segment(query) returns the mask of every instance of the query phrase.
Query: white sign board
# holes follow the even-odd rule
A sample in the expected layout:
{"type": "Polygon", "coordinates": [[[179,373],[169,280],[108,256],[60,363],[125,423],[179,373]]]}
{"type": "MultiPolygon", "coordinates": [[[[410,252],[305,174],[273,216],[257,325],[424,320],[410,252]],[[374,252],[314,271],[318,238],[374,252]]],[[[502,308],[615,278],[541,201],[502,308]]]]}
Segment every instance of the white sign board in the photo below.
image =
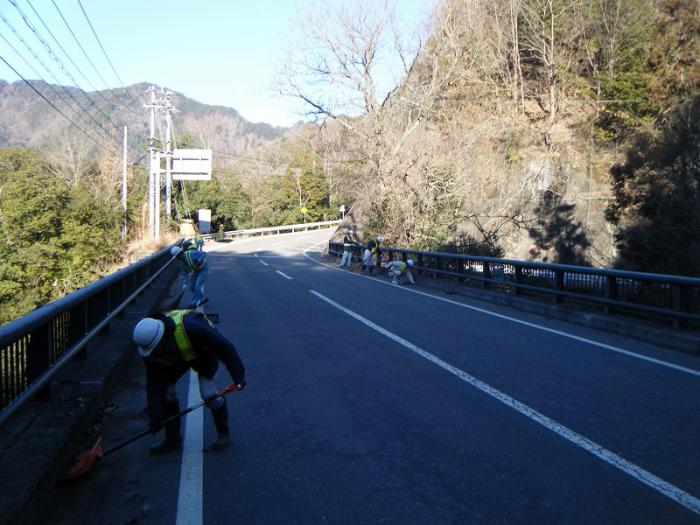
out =
{"type": "Polygon", "coordinates": [[[204,181],[211,180],[212,160],[212,150],[208,149],[173,149],[171,172],[173,180],[200,180],[204,181]]]}
{"type": "Polygon", "coordinates": [[[211,232],[211,209],[201,209],[197,211],[198,222],[198,226],[199,232],[203,234],[207,234],[211,232]]]}

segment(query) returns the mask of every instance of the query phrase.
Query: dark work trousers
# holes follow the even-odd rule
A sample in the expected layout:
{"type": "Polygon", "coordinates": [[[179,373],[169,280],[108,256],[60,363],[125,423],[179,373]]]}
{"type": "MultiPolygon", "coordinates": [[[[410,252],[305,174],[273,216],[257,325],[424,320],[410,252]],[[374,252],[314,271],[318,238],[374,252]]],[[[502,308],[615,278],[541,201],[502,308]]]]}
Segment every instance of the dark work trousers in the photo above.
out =
{"type": "MultiPolygon", "coordinates": [[[[146,378],[147,400],[149,419],[149,427],[152,432],[160,430],[164,420],[178,413],[180,409],[180,405],[176,396],[175,385],[179,378],[187,372],[190,368],[210,379],[214,378],[218,365],[218,359],[214,356],[209,354],[200,357],[190,363],[179,362],[175,364],[161,364],[157,362],[150,362],[145,359],[146,367],[146,378]]],[[[226,430],[222,433],[228,433],[228,415],[225,402],[220,408],[212,411],[217,431],[226,430]]],[[[166,435],[170,436],[180,433],[181,423],[181,417],[165,425],[166,435]]]]}

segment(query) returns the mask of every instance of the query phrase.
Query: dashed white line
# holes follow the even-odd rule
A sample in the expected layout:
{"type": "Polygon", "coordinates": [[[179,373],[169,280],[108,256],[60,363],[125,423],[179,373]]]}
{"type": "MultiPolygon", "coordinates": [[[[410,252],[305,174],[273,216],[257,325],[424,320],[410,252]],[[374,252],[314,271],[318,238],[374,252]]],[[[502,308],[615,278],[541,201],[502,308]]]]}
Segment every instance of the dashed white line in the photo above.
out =
{"type": "MultiPolygon", "coordinates": [[[[202,456],[203,444],[203,410],[195,410],[187,415],[185,419],[185,434],[182,453],[182,459],[176,519],[176,525],[201,525],[203,521],[203,460],[202,456]]],[[[190,371],[188,390],[188,407],[196,404],[200,399],[197,376],[194,371],[190,371]]]]}
{"type": "Polygon", "coordinates": [[[269,266],[269,264],[263,260],[261,259],[259,259],[259,262],[264,265],[267,266],[269,266]]]}
{"type": "Polygon", "coordinates": [[[502,392],[455,367],[408,341],[315,291],[311,290],[312,294],[355,319],[450,373],[507,406],[513,409],[609,464],[697,514],[700,514],[700,503],[699,499],[633,463],[612,452],[502,392]]]}
{"type": "Polygon", "coordinates": [[[292,280],[292,277],[289,276],[283,272],[279,270],[276,270],[276,273],[280,274],[283,277],[289,280],[292,280]]]}

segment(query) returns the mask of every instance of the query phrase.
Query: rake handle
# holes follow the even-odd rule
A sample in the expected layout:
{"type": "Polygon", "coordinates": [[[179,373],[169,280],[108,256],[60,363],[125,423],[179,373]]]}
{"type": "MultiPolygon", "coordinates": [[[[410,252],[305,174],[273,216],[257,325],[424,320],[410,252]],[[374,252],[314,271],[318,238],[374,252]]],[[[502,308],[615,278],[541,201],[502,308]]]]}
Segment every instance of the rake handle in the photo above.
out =
{"type": "MultiPolygon", "coordinates": [[[[162,421],[159,428],[171,421],[178,419],[187,414],[203,406],[216,398],[224,396],[239,389],[238,384],[231,384],[221,390],[215,395],[205,398],[200,402],[187,408],[180,412],[162,421]]],[[[128,439],[122,443],[104,452],[103,455],[106,456],[151,433],[151,429],[148,429],[128,439]]]]}

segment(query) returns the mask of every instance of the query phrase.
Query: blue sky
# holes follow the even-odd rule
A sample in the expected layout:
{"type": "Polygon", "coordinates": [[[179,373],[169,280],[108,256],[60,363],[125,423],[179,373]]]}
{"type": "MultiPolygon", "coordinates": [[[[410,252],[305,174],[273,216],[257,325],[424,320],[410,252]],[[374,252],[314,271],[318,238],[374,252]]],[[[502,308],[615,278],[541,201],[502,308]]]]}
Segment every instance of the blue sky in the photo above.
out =
{"type": "MultiPolygon", "coordinates": [[[[119,75],[126,85],[144,81],[178,91],[203,103],[233,107],[249,120],[267,122],[277,125],[290,125],[300,119],[298,102],[275,94],[272,81],[275,69],[284,59],[283,44],[296,27],[290,22],[294,14],[305,4],[304,0],[261,0],[253,1],[223,0],[198,2],[175,0],[80,0],[119,75]]],[[[66,28],[51,0],[0,0],[0,11],[43,61],[66,84],[71,84],[23,20],[13,1],[26,15],[29,20],[52,47],[84,89],[92,90],[81,75],[75,72],[32,9],[32,5],[85,76],[100,90],[106,87],[89,63],[66,28]]],[[[109,87],[117,87],[119,83],[101,51],[76,0],[54,0],[109,87]]],[[[406,25],[413,26],[427,15],[434,0],[396,0],[397,12],[406,25]]],[[[36,68],[48,82],[54,82],[30,54],[4,22],[0,19],[0,34],[8,39],[36,68]]],[[[31,79],[37,76],[0,37],[0,54],[24,76],[31,79]]],[[[0,78],[13,81],[18,78],[0,61],[0,78]]],[[[350,1],[333,0],[350,6],[350,1]]]]}

